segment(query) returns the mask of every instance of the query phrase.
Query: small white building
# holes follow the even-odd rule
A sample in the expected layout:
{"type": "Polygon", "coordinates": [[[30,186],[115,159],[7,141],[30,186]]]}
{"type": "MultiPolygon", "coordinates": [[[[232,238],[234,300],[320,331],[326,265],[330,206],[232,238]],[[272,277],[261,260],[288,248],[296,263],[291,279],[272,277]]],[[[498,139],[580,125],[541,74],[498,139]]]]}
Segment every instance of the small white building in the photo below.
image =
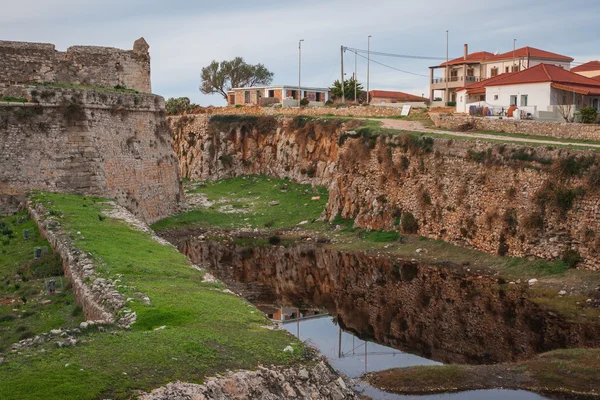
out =
{"type": "Polygon", "coordinates": [[[593,107],[600,111],[600,81],[589,78],[550,64],[540,64],[519,72],[501,74],[489,79],[466,86],[457,90],[457,100],[456,111],[460,113],[471,113],[475,110],[486,109],[488,115],[499,116],[506,116],[511,107],[516,107],[519,111],[514,117],[529,117],[537,119],[554,120],[563,120],[565,112],[571,115],[582,107],[593,107]]]}

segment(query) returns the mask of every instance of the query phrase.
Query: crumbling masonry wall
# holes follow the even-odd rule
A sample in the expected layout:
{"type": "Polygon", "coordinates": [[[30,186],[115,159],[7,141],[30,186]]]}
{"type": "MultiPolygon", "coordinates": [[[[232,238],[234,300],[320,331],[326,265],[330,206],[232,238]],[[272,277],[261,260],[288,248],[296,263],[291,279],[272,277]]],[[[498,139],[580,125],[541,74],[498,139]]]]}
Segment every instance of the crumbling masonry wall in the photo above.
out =
{"type": "Polygon", "coordinates": [[[177,212],[182,195],[177,160],[171,145],[169,128],[164,115],[164,101],[160,96],[74,89],[28,88],[24,97],[32,98],[33,102],[22,104],[0,102],[0,213],[14,212],[23,202],[26,193],[33,190],[71,193],[112,198],[149,224],[177,212]]]}
{"type": "Polygon", "coordinates": [[[68,48],[66,52],[56,51],[54,44],[0,41],[0,87],[31,82],[55,82],[92,86],[99,86],[111,88],[119,85],[145,93],[151,93],[149,45],[141,38],[134,43],[133,50],[123,50],[114,48],[90,46],[75,46],[68,48]]]}
{"type": "Polygon", "coordinates": [[[173,143],[179,158],[182,177],[193,179],[216,179],[247,174],[265,174],[328,187],[330,195],[324,217],[331,220],[338,215],[355,220],[357,225],[369,229],[398,230],[498,254],[517,256],[533,256],[549,259],[561,258],[569,251],[579,252],[587,269],[598,269],[600,260],[600,159],[593,151],[584,151],[438,138],[422,138],[415,134],[380,135],[352,126],[356,121],[342,122],[336,119],[284,118],[245,116],[198,116],[169,117],[173,133],[173,143]]]}

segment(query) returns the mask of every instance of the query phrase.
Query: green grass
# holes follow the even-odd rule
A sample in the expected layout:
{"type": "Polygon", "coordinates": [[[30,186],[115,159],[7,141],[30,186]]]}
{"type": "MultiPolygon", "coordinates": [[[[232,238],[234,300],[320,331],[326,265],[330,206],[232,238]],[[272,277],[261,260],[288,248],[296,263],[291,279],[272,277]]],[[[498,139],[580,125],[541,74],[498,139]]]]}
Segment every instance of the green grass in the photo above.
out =
{"type": "Polygon", "coordinates": [[[600,376],[597,372],[600,367],[600,349],[564,349],[541,354],[530,360],[514,363],[472,366],[464,365],[426,366],[394,369],[371,374],[368,379],[373,385],[394,393],[417,393],[421,394],[448,391],[457,391],[500,388],[509,389],[519,389],[550,393],[582,394],[597,399],[597,391],[600,386],[600,376]]]}
{"type": "Polygon", "coordinates": [[[287,364],[301,361],[304,347],[287,333],[260,328],[269,322],[262,313],[235,295],[223,292],[221,285],[202,282],[202,273],[192,268],[187,258],[171,247],[160,245],[147,234],[130,228],[122,222],[109,218],[101,220],[97,216],[105,206],[102,199],[85,198],[75,195],[41,194],[35,199],[44,202],[54,215],[59,215],[60,222],[73,236],[78,248],[92,254],[102,276],[120,280],[118,290],[126,297],[135,299],[127,304],[139,317],[129,331],[116,330],[116,334],[89,332],[83,333],[83,339],[90,340],[73,348],[58,349],[54,344],[45,345],[45,353],[40,353],[38,348],[26,350],[24,355],[8,355],[4,364],[0,365],[0,391],[5,399],[37,399],[54,398],[72,399],[131,398],[134,389],[149,390],[177,379],[190,382],[201,382],[206,376],[229,369],[254,368],[259,364],[287,364]],[[140,292],[150,297],[151,306],[140,301],[140,292]],[[296,349],[293,354],[282,352],[289,343],[296,349]],[[154,330],[162,326],[166,329],[154,330]]]}
{"type": "Polygon", "coordinates": [[[51,252],[50,244],[41,237],[34,221],[28,219],[27,214],[21,213],[8,217],[0,217],[0,352],[7,350],[11,345],[22,339],[63,327],[76,327],[82,320],[75,298],[63,276],[62,263],[57,255],[49,254],[38,260],[34,260],[34,247],[45,247],[51,252]],[[46,292],[46,282],[51,279],[57,281],[57,293],[50,295],[46,292]],[[23,230],[31,231],[28,241],[24,239],[23,230]],[[50,300],[51,304],[41,304],[46,300],[50,300]]]}
{"type": "Polygon", "coordinates": [[[121,88],[114,87],[114,88],[98,86],[90,86],[74,84],[67,83],[53,82],[46,82],[40,83],[36,82],[32,82],[30,85],[40,87],[58,88],[75,89],[88,89],[93,90],[114,92],[127,93],[131,93],[135,94],[140,92],[133,89],[121,88]]]}
{"type": "Polygon", "coordinates": [[[373,230],[369,231],[362,231],[359,236],[363,239],[370,242],[383,243],[395,242],[399,240],[400,236],[399,232],[395,231],[384,231],[373,230]]]}
{"type": "Polygon", "coordinates": [[[325,188],[299,184],[286,180],[269,178],[262,176],[247,176],[210,182],[206,182],[205,186],[192,190],[188,194],[201,194],[214,204],[209,207],[203,207],[160,221],[152,226],[158,231],[170,228],[195,226],[198,227],[243,228],[288,228],[296,226],[303,221],[310,221],[305,227],[310,226],[312,221],[319,218],[325,207],[328,200],[328,193],[325,188]],[[282,193],[283,186],[287,184],[287,189],[282,193]],[[279,205],[267,205],[276,201],[279,205]],[[320,200],[312,200],[313,197],[320,197],[320,200]]]}
{"type": "Polygon", "coordinates": [[[15,102],[26,103],[27,101],[27,99],[26,98],[16,97],[4,96],[6,97],[0,97],[0,102],[15,102]]]}

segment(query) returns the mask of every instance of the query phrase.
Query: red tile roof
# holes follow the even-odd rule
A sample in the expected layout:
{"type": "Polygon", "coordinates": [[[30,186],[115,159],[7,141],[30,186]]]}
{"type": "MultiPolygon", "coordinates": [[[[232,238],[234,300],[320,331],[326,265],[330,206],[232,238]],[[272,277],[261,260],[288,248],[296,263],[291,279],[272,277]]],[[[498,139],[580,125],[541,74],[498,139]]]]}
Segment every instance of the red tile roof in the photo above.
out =
{"type": "Polygon", "coordinates": [[[555,83],[551,83],[551,86],[555,88],[584,95],[600,95],[600,85],[597,87],[579,85],[555,83]]]}
{"type": "Polygon", "coordinates": [[[371,99],[377,97],[386,98],[390,98],[398,101],[415,102],[420,102],[428,100],[423,97],[397,91],[372,90],[368,92],[371,99]]]}
{"type": "Polygon", "coordinates": [[[515,50],[513,55],[513,51],[511,51],[494,56],[490,59],[485,61],[494,61],[509,60],[513,58],[528,58],[558,61],[572,62],[574,59],[570,57],[527,46],[515,50]]]}
{"type": "Polygon", "coordinates": [[[587,86],[600,87],[600,82],[550,64],[539,64],[530,68],[511,74],[498,75],[503,77],[490,82],[490,80],[484,81],[484,86],[495,86],[521,84],[548,82],[579,85],[587,86]]]}
{"type": "Polygon", "coordinates": [[[600,70],[600,61],[590,61],[590,62],[571,68],[572,73],[573,72],[579,72],[596,71],[600,70]]]}
{"type": "Polygon", "coordinates": [[[467,55],[467,59],[465,61],[464,57],[457,58],[443,63],[439,65],[442,67],[448,65],[458,65],[474,63],[480,63],[492,58],[494,54],[488,52],[483,51],[479,52],[472,53],[467,55]]]}

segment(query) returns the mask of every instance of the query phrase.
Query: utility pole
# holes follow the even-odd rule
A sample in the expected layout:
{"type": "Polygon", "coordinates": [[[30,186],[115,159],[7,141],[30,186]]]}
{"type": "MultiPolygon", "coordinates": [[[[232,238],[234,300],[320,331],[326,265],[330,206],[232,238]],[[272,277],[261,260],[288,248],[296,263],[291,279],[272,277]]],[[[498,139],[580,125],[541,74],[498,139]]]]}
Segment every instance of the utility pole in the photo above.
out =
{"type": "Polygon", "coordinates": [[[341,78],[340,82],[342,94],[342,103],[345,103],[345,94],[344,75],[344,57],[343,59],[344,53],[344,47],[342,44],[341,49],[341,78]]]}
{"type": "Polygon", "coordinates": [[[354,101],[356,105],[357,103],[357,52],[355,49],[355,54],[354,73],[354,101]]]}
{"type": "Polygon", "coordinates": [[[370,39],[372,36],[373,35],[368,35],[368,55],[367,74],[367,105],[371,104],[370,103],[369,85],[370,81],[370,39]]]}
{"type": "Polygon", "coordinates": [[[298,106],[300,109],[301,105],[301,44],[304,40],[305,39],[301,39],[300,41],[299,39],[299,55],[298,74],[298,95],[297,93],[298,99],[298,106]]]}
{"type": "Polygon", "coordinates": [[[445,87],[446,85],[445,94],[445,105],[448,106],[448,96],[449,98],[448,81],[449,77],[448,76],[448,72],[449,64],[448,66],[449,60],[449,54],[448,50],[449,46],[449,30],[446,30],[447,41],[446,46],[446,56],[445,77],[445,87]]]}
{"type": "Polygon", "coordinates": [[[513,52],[512,67],[511,72],[515,72],[515,57],[516,43],[516,39],[513,39],[513,52]]]}

